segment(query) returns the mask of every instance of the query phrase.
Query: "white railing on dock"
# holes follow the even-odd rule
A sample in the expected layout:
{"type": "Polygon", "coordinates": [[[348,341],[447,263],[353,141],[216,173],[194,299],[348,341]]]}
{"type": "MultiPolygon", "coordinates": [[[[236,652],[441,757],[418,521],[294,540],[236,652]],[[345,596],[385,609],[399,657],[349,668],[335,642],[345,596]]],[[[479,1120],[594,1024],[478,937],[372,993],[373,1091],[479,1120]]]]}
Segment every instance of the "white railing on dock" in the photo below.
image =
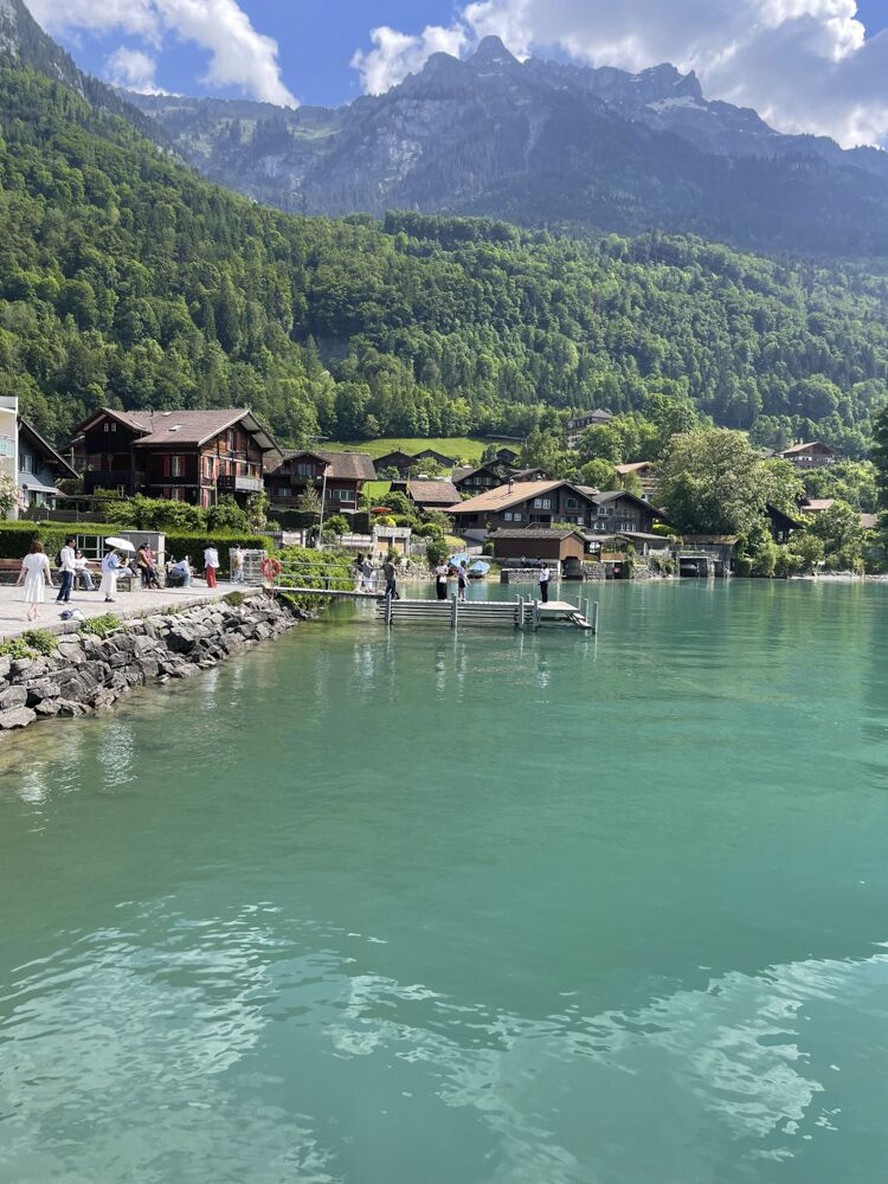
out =
{"type": "Polygon", "coordinates": [[[434,623],[455,629],[461,626],[493,626],[536,629],[545,621],[564,621],[596,633],[598,624],[598,603],[592,605],[592,618],[589,620],[589,601],[581,601],[578,607],[562,602],[542,604],[539,600],[521,597],[507,601],[475,600],[459,600],[455,594],[448,600],[415,600],[384,597],[379,601],[377,613],[387,625],[402,623],[434,623]]]}

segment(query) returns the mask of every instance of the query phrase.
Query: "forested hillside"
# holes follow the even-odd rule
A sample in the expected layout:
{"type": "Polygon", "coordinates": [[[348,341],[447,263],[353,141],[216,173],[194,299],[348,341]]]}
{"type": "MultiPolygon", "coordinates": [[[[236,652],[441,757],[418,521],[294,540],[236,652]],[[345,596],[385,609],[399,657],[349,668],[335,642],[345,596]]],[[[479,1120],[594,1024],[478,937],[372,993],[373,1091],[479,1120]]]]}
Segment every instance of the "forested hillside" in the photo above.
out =
{"type": "Polygon", "coordinates": [[[523,434],[541,423],[553,426],[570,408],[605,406],[614,412],[642,405],[647,392],[684,393],[721,424],[749,428],[763,444],[815,434],[854,452],[866,439],[869,412],[888,395],[888,279],[862,270],[766,260],[692,238],[657,235],[577,241],[482,220],[390,214],[382,225],[363,217],[339,220],[296,218],[250,203],[202,180],[164,155],[124,123],[34,72],[0,71],[0,389],[20,394],[24,412],[57,443],[96,404],[161,408],[245,404],[264,415],[284,442],[319,435],[352,440],[371,435],[523,434]]]}

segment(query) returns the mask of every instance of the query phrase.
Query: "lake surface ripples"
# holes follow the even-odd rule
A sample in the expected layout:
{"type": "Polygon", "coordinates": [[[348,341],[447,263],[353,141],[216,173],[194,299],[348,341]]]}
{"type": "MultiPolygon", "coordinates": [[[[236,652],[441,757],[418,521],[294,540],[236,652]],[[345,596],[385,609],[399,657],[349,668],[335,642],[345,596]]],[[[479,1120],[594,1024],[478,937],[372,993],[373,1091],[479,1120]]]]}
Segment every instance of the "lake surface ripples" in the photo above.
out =
{"type": "Polygon", "coordinates": [[[405,628],[389,633],[352,608],[187,683],[138,693],[110,716],[35,728],[0,746],[0,1180],[26,1184],[279,1184],[589,1184],[882,1183],[888,1151],[888,908],[888,650],[884,587],[687,583],[602,587],[602,636],[550,629],[533,634],[405,628]]]}

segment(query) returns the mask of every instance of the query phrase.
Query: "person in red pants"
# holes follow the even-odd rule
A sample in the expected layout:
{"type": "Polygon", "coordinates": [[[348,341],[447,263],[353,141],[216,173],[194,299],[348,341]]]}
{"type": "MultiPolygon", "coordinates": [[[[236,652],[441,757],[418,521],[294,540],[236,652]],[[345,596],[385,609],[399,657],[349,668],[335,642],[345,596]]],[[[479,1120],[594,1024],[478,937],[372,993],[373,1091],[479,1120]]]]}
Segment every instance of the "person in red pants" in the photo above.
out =
{"type": "Polygon", "coordinates": [[[208,587],[215,588],[217,585],[217,570],[219,566],[218,550],[211,544],[206,547],[204,553],[204,561],[206,581],[208,587]]]}

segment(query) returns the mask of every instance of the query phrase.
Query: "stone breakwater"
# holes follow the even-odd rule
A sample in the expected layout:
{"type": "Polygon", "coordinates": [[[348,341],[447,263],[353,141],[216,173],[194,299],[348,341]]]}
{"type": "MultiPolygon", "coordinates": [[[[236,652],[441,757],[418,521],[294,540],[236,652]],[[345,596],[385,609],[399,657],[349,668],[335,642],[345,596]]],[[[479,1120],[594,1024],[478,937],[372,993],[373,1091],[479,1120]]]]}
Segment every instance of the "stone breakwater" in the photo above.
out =
{"type": "Polygon", "coordinates": [[[282,602],[256,595],[235,606],[221,600],[173,613],[160,613],[126,621],[104,637],[82,632],[61,634],[55,651],[46,657],[15,659],[0,656],[0,732],[27,726],[40,718],[81,716],[108,708],[132,687],[187,678],[259,642],[275,638],[309,615],[282,602]]]}

